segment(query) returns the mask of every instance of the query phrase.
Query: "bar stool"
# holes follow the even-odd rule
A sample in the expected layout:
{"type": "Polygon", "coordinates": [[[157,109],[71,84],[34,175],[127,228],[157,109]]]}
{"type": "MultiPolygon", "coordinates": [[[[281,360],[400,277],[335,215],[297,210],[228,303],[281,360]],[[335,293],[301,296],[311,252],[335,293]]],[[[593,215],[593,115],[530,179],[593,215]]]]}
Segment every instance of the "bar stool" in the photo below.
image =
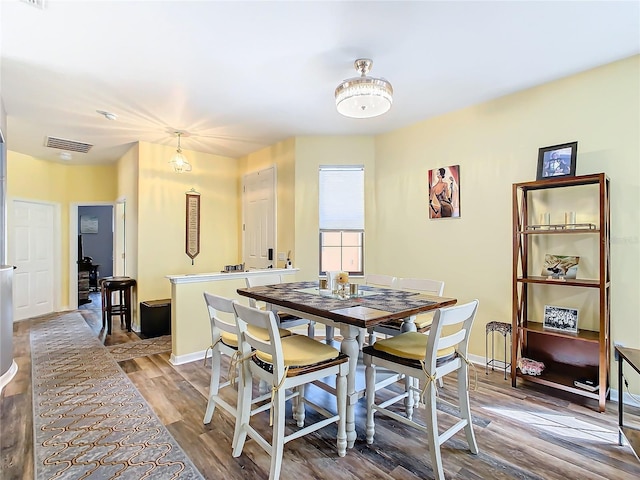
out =
{"type": "Polygon", "coordinates": [[[136,281],[129,277],[118,276],[120,277],[106,277],[100,280],[100,284],[102,304],[102,314],[103,328],[107,327],[107,334],[110,335],[112,331],[112,327],[111,316],[120,314],[121,324],[126,325],[127,331],[131,332],[131,290],[136,285],[136,281]],[[118,292],[118,304],[113,304],[113,294],[118,292]]]}
{"type": "Polygon", "coordinates": [[[511,365],[511,361],[507,362],[507,333],[511,339],[512,326],[510,323],[495,321],[491,321],[486,326],[486,334],[485,345],[486,349],[485,358],[485,373],[488,374],[488,368],[490,365],[493,371],[495,366],[502,367],[504,368],[504,378],[507,379],[507,370],[511,365]],[[494,346],[494,332],[497,332],[504,337],[504,361],[498,360],[495,359],[494,346]],[[490,361],[488,358],[488,340],[490,333],[491,335],[492,355],[490,361]]]}

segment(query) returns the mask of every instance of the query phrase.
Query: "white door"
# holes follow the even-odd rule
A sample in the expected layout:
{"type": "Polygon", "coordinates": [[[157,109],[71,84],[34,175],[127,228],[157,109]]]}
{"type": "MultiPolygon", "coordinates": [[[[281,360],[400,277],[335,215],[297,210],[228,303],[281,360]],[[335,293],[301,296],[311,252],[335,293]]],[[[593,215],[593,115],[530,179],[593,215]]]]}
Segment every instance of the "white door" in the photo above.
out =
{"type": "Polygon", "coordinates": [[[243,179],[243,206],[244,214],[243,257],[246,269],[259,269],[266,268],[272,265],[275,269],[276,265],[275,199],[275,167],[245,175],[243,179]]]}
{"type": "Polygon", "coordinates": [[[12,223],[10,248],[12,252],[13,265],[17,267],[14,273],[13,292],[14,320],[19,320],[53,312],[54,308],[54,261],[53,257],[54,243],[54,226],[55,210],[54,205],[14,200],[12,207],[12,223]]]}

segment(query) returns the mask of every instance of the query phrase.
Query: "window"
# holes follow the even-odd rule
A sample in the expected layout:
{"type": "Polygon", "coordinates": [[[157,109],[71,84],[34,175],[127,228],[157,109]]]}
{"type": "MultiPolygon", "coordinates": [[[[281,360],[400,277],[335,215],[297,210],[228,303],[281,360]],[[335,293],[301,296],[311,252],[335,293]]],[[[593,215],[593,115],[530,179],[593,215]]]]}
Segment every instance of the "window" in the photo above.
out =
{"type": "Polygon", "coordinates": [[[321,166],[319,173],[319,202],[320,258],[319,269],[321,275],[329,271],[345,271],[355,275],[364,275],[364,166],[321,166]]]}

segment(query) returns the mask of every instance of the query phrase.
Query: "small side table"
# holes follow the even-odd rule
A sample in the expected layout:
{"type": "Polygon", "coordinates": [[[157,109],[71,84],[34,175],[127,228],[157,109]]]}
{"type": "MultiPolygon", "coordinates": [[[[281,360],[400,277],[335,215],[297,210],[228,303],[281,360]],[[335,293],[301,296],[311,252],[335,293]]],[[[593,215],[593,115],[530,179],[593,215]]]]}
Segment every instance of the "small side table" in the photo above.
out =
{"type": "Polygon", "coordinates": [[[511,323],[493,321],[486,324],[485,355],[485,373],[488,374],[488,368],[490,365],[493,371],[497,365],[500,368],[504,368],[504,378],[507,379],[507,370],[511,365],[511,359],[507,364],[507,335],[509,335],[509,339],[511,342],[511,337],[512,327],[511,323]],[[495,359],[494,344],[494,332],[497,332],[504,337],[504,361],[498,360],[495,359]],[[491,353],[492,351],[491,359],[488,358],[488,343],[489,335],[491,335],[491,353]]]}

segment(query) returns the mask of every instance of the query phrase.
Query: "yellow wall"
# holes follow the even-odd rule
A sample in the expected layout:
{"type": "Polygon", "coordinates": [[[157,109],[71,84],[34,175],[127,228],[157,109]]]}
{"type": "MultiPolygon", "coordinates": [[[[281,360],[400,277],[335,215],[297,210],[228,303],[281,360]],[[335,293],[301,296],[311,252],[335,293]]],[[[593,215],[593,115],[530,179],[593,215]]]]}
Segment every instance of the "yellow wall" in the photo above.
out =
{"type": "MultiPolygon", "coordinates": [[[[59,252],[61,268],[60,283],[60,297],[56,303],[64,307],[69,306],[69,221],[70,205],[74,203],[91,202],[113,202],[116,194],[116,170],[114,165],[74,166],[46,161],[14,152],[7,151],[7,195],[9,200],[13,198],[49,202],[59,205],[61,218],[60,231],[60,239],[61,251],[59,252]]],[[[8,201],[8,209],[12,205],[8,201]]]]}
{"type": "MultiPolygon", "coordinates": [[[[239,162],[240,173],[239,177],[239,192],[242,184],[242,179],[244,175],[266,169],[272,166],[276,167],[277,192],[276,211],[276,251],[285,253],[292,251],[292,261],[296,267],[294,243],[295,239],[294,218],[295,201],[294,196],[295,185],[296,139],[285,140],[241,158],[239,162]]],[[[242,198],[239,198],[238,211],[240,226],[242,221],[242,198]]],[[[241,261],[242,253],[242,235],[240,235],[238,249],[239,261],[241,261]]],[[[274,266],[278,268],[284,268],[284,262],[278,260],[274,266]]]]}
{"type": "Polygon", "coordinates": [[[373,219],[377,213],[377,209],[369,207],[373,198],[375,173],[376,169],[375,161],[374,136],[332,136],[330,137],[300,137],[296,138],[295,189],[295,249],[296,267],[302,269],[296,277],[300,280],[314,280],[318,278],[319,266],[319,234],[318,173],[320,165],[365,165],[365,203],[366,207],[365,222],[365,270],[371,272],[377,269],[376,259],[369,253],[368,244],[376,242],[375,234],[370,234],[368,228],[375,223],[373,219]]]}
{"type": "MultiPolygon", "coordinates": [[[[376,159],[374,237],[367,231],[369,253],[375,256],[379,272],[405,276],[428,277],[445,280],[445,293],[464,301],[478,297],[480,305],[470,347],[471,353],[484,356],[485,324],[492,320],[511,321],[511,260],[512,236],[511,183],[535,179],[538,148],[578,140],[577,175],[604,172],[611,178],[611,232],[612,288],[611,322],[612,340],[640,348],[640,324],[637,313],[640,309],[640,262],[638,209],[640,205],[640,92],[639,55],[631,58],[456,112],[422,122],[375,138],[376,159]],[[447,165],[460,165],[461,219],[428,220],[427,170],[447,165]]],[[[550,207],[551,214],[559,219],[565,208],[550,207]]],[[[580,260],[588,275],[588,263],[596,261],[588,256],[580,260]]],[[[574,203],[579,218],[586,211],[574,203]]]]}
{"type": "Polygon", "coordinates": [[[170,298],[171,286],[165,275],[213,272],[220,271],[225,264],[234,263],[238,257],[237,245],[239,232],[237,199],[239,195],[237,183],[238,173],[237,159],[183,150],[184,154],[193,167],[193,173],[176,174],[168,164],[176,148],[140,142],[138,159],[137,236],[138,243],[136,276],[138,301],[170,298]],[[201,194],[200,215],[200,254],[196,256],[194,265],[185,252],[186,193],[193,188],[201,194]]]}

